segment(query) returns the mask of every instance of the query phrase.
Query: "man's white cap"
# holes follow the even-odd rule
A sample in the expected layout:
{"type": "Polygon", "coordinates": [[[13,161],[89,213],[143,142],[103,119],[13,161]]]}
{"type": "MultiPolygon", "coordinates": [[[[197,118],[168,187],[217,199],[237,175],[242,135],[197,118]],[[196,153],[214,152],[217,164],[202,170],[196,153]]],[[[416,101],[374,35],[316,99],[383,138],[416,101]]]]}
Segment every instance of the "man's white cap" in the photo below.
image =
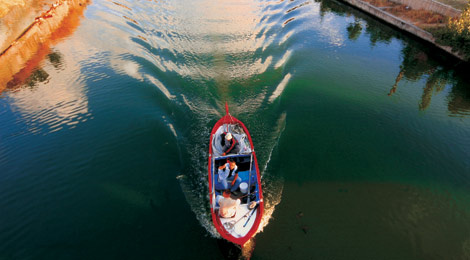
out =
{"type": "Polygon", "coordinates": [[[232,134],[231,133],[227,133],[225,137],[226,140],[231,140],[232,138],[232,134]]]}

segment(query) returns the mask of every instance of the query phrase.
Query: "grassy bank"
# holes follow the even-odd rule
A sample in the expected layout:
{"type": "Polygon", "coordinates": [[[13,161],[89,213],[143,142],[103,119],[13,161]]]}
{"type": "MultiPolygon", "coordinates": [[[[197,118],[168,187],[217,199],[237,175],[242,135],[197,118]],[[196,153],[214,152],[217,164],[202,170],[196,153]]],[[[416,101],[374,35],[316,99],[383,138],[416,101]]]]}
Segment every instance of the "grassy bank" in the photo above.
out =
{"type": "Polygon", "coordinates": [[[435,37],[437,42],[442,45],[452,46],[453,51],[457,52],[464,56],[468,62],[470,59],[470,3],[462,13],[460,17],[456,18],[450,18],[446,26],[442,28],[433,28],[429,30],[435,37]]]}

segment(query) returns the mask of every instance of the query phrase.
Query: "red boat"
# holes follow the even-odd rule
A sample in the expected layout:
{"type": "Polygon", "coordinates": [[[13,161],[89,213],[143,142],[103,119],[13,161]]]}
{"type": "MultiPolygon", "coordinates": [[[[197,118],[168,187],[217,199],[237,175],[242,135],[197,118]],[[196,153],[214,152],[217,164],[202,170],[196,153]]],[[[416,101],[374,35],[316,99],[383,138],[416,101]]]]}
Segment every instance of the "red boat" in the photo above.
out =
{"type": "Polygon", "coordinates": [[[260,177],[260,173],[251,137],[246,127],[241,121],[230,115],[227,104],[225,104],[226,114],[215,125],[212,130],[210,139],[208,167],[209,177],[210,205],[213,223],[217,230],[223,238],[242,247],[251,238],[255,235],[258,229],[263,215],[264,207],[260,177]],[[222,196],[223,190],[219,189],[218,183],[218,167],[227,163],[228,159],[233,159],[238,167],[238,177],[242,178],[238,189],[231,194],[231,198],[235,200],[239,199],[240,203],[234,216],[228,218],[220,217],[218,201],[222,196]],[[222,141],[226,133],[230,133],[239,143],[239,152],[225,155],[222,150],[222,141]]]}

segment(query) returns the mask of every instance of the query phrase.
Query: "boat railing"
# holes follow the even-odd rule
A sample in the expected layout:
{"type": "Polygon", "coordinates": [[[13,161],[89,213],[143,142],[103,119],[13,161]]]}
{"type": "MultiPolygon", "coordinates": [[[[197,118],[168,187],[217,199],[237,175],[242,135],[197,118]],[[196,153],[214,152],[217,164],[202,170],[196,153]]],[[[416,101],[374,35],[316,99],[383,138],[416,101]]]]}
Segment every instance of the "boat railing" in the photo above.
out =
{"type": "MultiPolygon", "coordinates": [[[[250,154],[250,168],[249,172],[248,187],[250,192],[251,188],[251,184],[252,174],[251,176],[252,172],[252,168],[253,156],[254,155],[250,154]]],[[[251,203],[250,202],[250,197],[252,196],[248,196],[247,200],[247,204],[251,203]]]]}

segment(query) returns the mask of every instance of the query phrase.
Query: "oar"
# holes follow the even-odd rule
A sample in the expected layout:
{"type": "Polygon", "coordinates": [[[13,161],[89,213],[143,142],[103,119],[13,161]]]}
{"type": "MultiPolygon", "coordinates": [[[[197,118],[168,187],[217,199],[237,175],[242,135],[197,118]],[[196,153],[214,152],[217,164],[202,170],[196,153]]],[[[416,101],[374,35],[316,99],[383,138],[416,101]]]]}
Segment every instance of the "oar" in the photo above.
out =
{"type": "Polygon", "coordinates": [[[255,211],[259,205],[259,202],[252,210],[247,220],[243,226],[244,227],[246,227],[247,224],[251,218],[255,211]]]}

